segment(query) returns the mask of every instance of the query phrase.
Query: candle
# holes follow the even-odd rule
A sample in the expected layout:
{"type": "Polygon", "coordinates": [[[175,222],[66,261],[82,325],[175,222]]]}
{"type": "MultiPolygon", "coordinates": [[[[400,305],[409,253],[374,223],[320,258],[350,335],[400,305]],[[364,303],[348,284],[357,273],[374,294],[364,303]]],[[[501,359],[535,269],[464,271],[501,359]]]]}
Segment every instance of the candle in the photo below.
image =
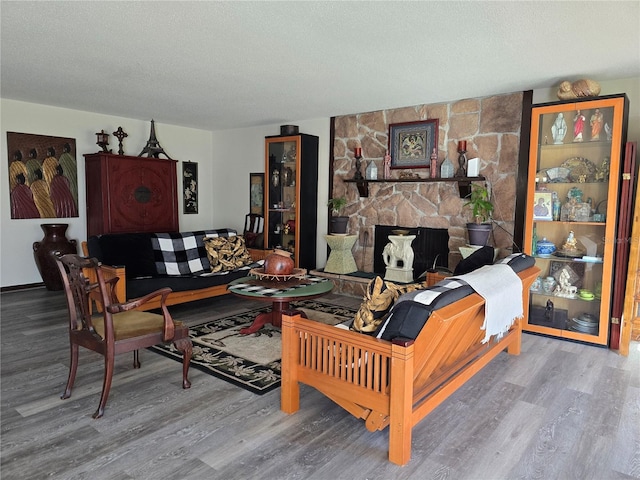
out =
{"type": "Polygon", "coordinates": [[[466,151],[467,149],[467,142],[463,140],[462,140],[458,142],[458,151],[466,151]]]}
{"type": "Polygon", "coordinates": [[[355,147],[354,151],[355,153],[355,157],[361,157],[361,151],[362,151],[361,147],[355,147]]]}

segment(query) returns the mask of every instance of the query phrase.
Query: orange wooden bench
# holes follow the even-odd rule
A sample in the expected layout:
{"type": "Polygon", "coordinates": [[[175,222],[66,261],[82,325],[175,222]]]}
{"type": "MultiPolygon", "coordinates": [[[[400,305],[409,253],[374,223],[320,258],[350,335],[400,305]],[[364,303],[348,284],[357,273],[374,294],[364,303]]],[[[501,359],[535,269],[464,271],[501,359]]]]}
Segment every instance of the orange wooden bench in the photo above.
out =
{"type": "MultiPolygon", "coordinates": [[[[281,409],[288,414],[300,409],[299,382],[312,386],[356,417],[364,420],[367,429],[371,431],[381,430],[389,426],[389,461],[403,466],[410,460],[412,428],[506,348],[509,354],[520,354],[522,330],[521,321],[517,320],[506,335],[496,341],[495,336],[488,342],[483,344],[484,299],[479,295],[474,293],[434,312],[415,340],[390,342],[355,332],[330,326],[296,315],[284,315],[282,322],[282,376],[281,409]]],[[[540,271],[535,266],[518,273],[523,283],[523,300],[524,316],[528,315],[529,288],[540,271]]]]}

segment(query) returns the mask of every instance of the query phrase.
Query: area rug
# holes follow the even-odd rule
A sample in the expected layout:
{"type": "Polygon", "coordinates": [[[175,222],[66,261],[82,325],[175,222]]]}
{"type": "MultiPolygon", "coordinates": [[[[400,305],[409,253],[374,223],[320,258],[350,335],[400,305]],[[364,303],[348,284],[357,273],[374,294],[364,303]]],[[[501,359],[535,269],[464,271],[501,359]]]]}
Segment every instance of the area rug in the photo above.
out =
{"type": "MultiPolygon", "coordinates": [[[[217,319],[200,325],[190,327],[190,334],[193,344],[193,351],[191,366],[259,395],[266,393],[280,386],[281,376],[281,345],[282,341],[280,328],[268,324],[254,334],[242,335],[238,331],[250,325],[259,313],[271,311],[269,306],[217,319]]],[[[352,320],[356,311],[350,308],[336,306],[312,300],[290,302],[290,307],[304,311],[308,318],[328,324],[334,325],[352,320]]],[[[153,351],[161,354],[182,363],[182,354],[174,348],[173,344],[149,347],[153,351]]]]}

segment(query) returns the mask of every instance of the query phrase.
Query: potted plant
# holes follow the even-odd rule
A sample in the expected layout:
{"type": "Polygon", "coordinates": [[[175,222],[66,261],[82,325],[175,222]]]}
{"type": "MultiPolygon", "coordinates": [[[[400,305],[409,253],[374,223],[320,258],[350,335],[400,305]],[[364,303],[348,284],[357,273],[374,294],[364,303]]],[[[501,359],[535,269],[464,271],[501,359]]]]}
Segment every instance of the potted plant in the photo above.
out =
{"type": "Polygon", "coordinates": [[[467,227],[470,245],[478,245],[482,246],[486,245],[491,232],[492,224],[487,220],[490,220],[494,207],[490,199],[489,192],[486,186],[477,184],[472,184],[472,189],[467,202],[463,205],[471,207],[474,222],[467,223],[467,227]]]}
{"type": "Polygon", "coordinates": [[[327,206],[331,208],[333,216],[331,218],[331,234],[346,234],[348,221],[348,217],[341,215],[342,209],[346,206],[347,202],[346,197],[338,197],[329,199],[327,206]]]}

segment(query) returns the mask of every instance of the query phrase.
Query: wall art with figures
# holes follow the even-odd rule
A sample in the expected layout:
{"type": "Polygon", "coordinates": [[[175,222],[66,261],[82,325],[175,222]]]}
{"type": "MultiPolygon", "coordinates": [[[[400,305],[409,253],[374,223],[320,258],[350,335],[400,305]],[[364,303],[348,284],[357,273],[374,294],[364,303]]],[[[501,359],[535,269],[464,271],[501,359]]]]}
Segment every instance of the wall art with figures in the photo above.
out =
{"type": "Polygon", "coordinates": [[[47,218],[63,218],[78,217],[78,191],[76,149],[76,139],[23,133],[7,132],[9,187],[12,219],[47,218]]]}

